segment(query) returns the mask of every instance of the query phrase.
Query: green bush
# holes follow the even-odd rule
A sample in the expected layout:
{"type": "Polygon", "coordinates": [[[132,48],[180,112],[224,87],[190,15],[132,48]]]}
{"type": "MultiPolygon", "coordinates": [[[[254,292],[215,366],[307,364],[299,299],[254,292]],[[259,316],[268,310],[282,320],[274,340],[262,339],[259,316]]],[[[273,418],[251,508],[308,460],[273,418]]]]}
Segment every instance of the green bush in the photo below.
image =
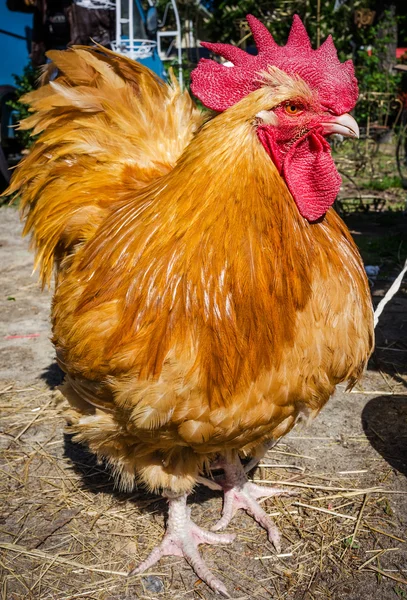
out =
{"type": "MultiPolygon", "coordinates": [[[[22,96],[36,88],[39,73],[38,69],[35,69],[30,62],[24,68],[22,75],[13,75],[15,81],[16,91],[16,98],[7,103],[14,109],[14,118],[17,123],[29,116],[28,106],[21,101],[22,96]]],[[[35,139],[31,137],[30,131],[16,129],[15,135],[24,148],[29,148],[35,139]]]]}

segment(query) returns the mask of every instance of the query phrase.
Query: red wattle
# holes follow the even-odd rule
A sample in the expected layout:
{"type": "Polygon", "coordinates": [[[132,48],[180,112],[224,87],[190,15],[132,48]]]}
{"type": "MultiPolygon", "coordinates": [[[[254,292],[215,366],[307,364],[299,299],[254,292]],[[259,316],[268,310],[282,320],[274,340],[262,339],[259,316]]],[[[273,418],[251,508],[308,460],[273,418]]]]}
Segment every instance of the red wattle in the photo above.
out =
{"type": "Polygon", "coordinates": [[[324,215],[336,199],[341,183],[341,178],[332,159],[330,146],[324,137],[316,132],[311,132],[293,144],[283,161],[283,175],[289,189],[297,205],[300,214],[309,221],[315,221],[324,215]]]}
{"type": "Polygon", "coordinates": [[[258,138],[267,152],[285,181],[295,201],[301,215],[311,222],[315,221],[324,215],[335,200],[341,186],[341,178],[336,169],[328,142],[321,134],[315,131],[309,133],[294,143],[286,154],[284,155],[274,137],[273,128],[260,126],[257,131],[258,138]]]}

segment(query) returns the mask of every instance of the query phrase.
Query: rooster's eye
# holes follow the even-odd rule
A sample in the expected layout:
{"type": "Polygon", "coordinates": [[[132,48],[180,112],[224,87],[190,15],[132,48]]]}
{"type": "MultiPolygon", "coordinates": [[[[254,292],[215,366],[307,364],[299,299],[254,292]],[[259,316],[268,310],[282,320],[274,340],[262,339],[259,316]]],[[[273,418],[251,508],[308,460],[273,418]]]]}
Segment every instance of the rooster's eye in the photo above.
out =
{"type": "Polygon", "coordinates": [[[288,104],[285,106],[285,110],[287,114],[292,115],[297,115],[301,113],[302,112],[302,108],[295,104],[288,104]]]}

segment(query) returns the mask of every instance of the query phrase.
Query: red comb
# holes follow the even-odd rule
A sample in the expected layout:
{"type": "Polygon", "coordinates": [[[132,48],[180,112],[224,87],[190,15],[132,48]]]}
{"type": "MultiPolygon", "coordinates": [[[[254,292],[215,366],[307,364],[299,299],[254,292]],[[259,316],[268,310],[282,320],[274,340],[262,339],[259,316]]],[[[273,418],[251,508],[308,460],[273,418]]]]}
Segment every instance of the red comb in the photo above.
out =
{"type": "Polygon", "coordinates": [[[208,59],[201,59],[197,67],[192,73],[191,91],[209,108],[221,113],[254,90],[260,87],[259,74],[270,66],[274,66],[291,75],[297,74],[313,89],[317,91],[321,105],[338,115],[350,111],[354,106],[358,96],[358,88],[352,61],[340,62],[331,36],[330,35],[317,51],[312,49],[310,39],[302,22],[298,15],[294,15],[292,26],[285,46],[279,46],[265,26],[252,15],[248,15],[247,20],[253,35],[258,51],[256,56],[251,55],[237,47],[227,44],[202,42],[203,46],[233,63],[233,67],[228,67],[208,59]]]}

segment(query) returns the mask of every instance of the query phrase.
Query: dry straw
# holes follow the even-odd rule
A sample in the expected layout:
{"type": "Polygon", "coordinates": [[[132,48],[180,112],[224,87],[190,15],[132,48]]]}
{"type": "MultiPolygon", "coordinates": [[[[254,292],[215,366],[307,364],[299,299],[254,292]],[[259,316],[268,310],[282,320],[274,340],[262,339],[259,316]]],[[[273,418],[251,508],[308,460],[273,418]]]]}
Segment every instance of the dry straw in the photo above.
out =
{"type": "MultiPolygon", "coordinates": [[[[128,570],[148,554],[163,533],[165,502],[138,489],[128,495],[116,493],[104,468],[82,449],[62,439],[64,421],[57,394],[40,387],[17,389],[8,383],[0,389],[2,408],[0,498],[3,518],[0,527],[0,600],[71,600],[82,598],[97,600],[137,598],[150,600],[199,599],[209,600],[215,597],[181,559],[169,558],[160,562],[148,576],[127,578],[128,570]]],[[[201,547],[208,564],[226,583],[233,598],[246,599],[336,598],[326,581],[348,579],[366,581],[372,577],[402,585],[407,582],[400,567],[407,550],[407,542],[388,510],[388,498],[397,498],[405,492],[391,487],[391,478],[385,479],[376,462],[360,469],[327,473],[318,472],[318,456],[300,452],[294,436],[288,446],[283,444],[268,454],[254,476],[255,481],[286,487],[299,494],[263,501],[262,505],[279,527],[283,536],[283,550],[278,556],[267,541],[265,532],[243,514],[236,517],[229,529],[237,534],[236,544],[223,547],[201,547]]],[[[209,528],[219,515],[221,504],[220,492],[200,489],[192,500],[193,517],[202,526],[209,528]]],[[[314,442],[333,446],[339,442],[328,437],[319,437],[314,442]]],[[[352,443],[365,448],[363,436],[354,436],[352,443]]]]}

